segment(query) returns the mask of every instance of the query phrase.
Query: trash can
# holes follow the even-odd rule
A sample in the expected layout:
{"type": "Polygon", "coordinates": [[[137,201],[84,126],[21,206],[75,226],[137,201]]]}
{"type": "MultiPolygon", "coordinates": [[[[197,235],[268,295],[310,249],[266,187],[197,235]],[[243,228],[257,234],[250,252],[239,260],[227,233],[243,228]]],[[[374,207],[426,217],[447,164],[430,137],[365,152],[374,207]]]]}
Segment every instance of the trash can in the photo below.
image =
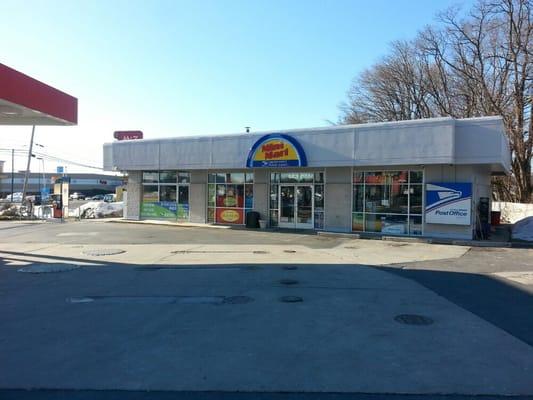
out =
{"type": "Polygon", "coordinates": [[[59,208],[55,208],[54,206],[53,211],[53,217],[56,218],[62,218],[62,210],[59,208]]]}
{"type": "Polygon", "coordinates": [[[249,228],[259,228],[259,222],[260,216],[259,212],[253,211],[251,211],[246,214],[246,227],[249,228]]]}
{"type": "Polygon", "coordinates": [[[493,226],[500,225],[501,219],[501,211],[491,211],[491,225],[493,226]]]}

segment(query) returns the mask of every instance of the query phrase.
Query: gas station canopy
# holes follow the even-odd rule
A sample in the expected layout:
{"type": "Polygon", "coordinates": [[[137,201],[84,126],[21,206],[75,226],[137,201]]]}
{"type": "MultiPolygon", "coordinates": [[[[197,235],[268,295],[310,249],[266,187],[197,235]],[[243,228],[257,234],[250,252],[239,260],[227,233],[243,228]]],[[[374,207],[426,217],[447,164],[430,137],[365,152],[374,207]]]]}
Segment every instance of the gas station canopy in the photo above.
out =
{"type": "Polygon", "coordinates": [[[0,63],[0,125],[48,125],[65,126],[77,124],[77,98],[69,95],[4,65],[0,63]]]}

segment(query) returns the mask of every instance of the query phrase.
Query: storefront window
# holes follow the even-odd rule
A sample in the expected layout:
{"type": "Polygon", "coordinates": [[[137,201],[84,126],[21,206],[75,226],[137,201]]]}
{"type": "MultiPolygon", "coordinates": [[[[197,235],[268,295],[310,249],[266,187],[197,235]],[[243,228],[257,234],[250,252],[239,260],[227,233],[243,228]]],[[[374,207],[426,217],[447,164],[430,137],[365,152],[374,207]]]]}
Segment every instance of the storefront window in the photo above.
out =
{"type": "Polygon", "coordinates": [[[355,231],[364,231],[364,214],[362,213],[353,213],[352,216],[352,230],[355,231]]]}
{"type": "Polygon", "coordinates": [[[401,170],[399,171],[354,171],[353,175],[352,226],[352,231],[363,231],[402,235],[406,234],[417,235],[422,235],[422,223],[423,171],[411,171],[401,170]]]}
{"type": "Polygon", "coordinates": [[[408,185],[365,185],[365,212],[382,213],[408,214],[408,185]]]}
{"type": "Polygon", "coordinates": [[[156,185],[144,185],[143,188],[143,202],[155,202],[159,201],[159,195],[158,186],[156,185]]]}
{"type": "Polygon", "coordinates": [[[143,177],[143,183],[159,183],[159,173],[156,171],[144,171],[142,175],[143,177]]]}
{"type": "Polygon", "coordinates": [[[216,199],[216,186],[214,185],[208,185],[208,207],[215,207],[216,199]]]}
{"type": "Polygon", "coordinates": [[[271,173],[271,180],[270,178],[271,183],[279,183],[280,181],[280,173],[271,173]]]}
{"type": "Polygon", "coordinates": [[[420,185],[423,181],[423,171],[410,171],[410,183],[412,184],[416,183],[420,183],[420,185]]]}
{"type": "Polygon", "coordinates": [[[177,183],[176,179],[177,175],[176,176],[176,171],[160,171],[159,174],[159,183],[177,183]]]}
{"type": "Polygon", "coordinates": [[[178,175],[178,183],[190,183],[190,174],[187,172],[179,172],[178,175]]]}
{"type": "Polygon", "coordinates": [[[410,214],[416,214],[421,215],[422,213],[422,198],[423,186],[421,185],[415,184],[417,185],[411,185],[410,190],[410,214]]]}
{"type": "Polygon", "coordinates": [[[315,185],[314,188],[314,205],[315,211],[323,211],[324,209],[324,186],[322,185],[315,185]]]}
{"type": "Polygon", "coordinates": [[[364,186],[362,185],[354,185],[353,188],[353,212],[363,212],[364,208],[363,201],[364,203],[364,186]]]}
{"type": "Polygon", "coordinates": [[[270,209],[278,209],[278,192],[279,186],[277,185],[271,185],[270,188],[270,209]]]}
{"type": "Polygon", "coordinates": [[[166,186],[166,185],[160,187],[160,201],[173,202],[171,201],[175,202],[176,200],[176,185],[172,185],[166,186]]]}
{"type": "Polygon", "coordinates": [[[353,176],[353,183],[363,183],[364,181],[364,172],[358,171],[354,171],[353,176]]]}
{"type": "Polygon", "coordinates": [[[183,220],[189,220],[189,191],[190,173],[181,171],[144,171],[143,176],[141,214],[141,218],[161,218],[183,220]]]}
{"type": "Polygon", "coordinates": [[[207,195],[208,215],[208,222],[228,224],[244,224],[247,212],[253,208],[253,173],[235,172],[226,173],[222,172],[208,174],[208,191],[207,195]]]}

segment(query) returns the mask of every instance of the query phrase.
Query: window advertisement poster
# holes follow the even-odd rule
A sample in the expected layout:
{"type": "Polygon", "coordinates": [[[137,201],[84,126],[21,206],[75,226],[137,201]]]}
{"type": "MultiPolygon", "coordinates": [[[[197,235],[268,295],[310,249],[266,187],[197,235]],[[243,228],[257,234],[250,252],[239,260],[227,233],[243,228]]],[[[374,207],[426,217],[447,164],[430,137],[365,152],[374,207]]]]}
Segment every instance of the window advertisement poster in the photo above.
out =
{"type": "Polygon", "coordinates": [[[171,218],[176,219],[177,215],[177,202],[143,202],[141,208],[141,217],[146,218],[171,218]]]}
{"type": "Polygon", "coordinates": [[[216,208],[216,222],[226,224],[244,224],[244,209],[228,208],[216,208]]]}
{"type": "Polygon", "coordinates": [[[472,183],[428,183],[426,186],[426,196],[425,217],[426,223],[462,225],[471,225],[472,195],[472,183]]]}

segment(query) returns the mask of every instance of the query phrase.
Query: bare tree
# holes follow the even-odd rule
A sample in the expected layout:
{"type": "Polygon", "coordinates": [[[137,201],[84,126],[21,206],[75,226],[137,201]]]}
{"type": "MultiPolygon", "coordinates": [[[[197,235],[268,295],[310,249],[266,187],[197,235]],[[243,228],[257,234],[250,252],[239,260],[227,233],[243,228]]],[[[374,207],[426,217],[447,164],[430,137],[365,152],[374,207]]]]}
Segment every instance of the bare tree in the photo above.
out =
{"type": "Polygon", "coordinates": [[[354,82],[348,94],[348,103],[344,105],[342,121],[348,123],[413,119],[437,116],[470,117],[492,115],[502,115],[512,154],[512,176],[508,179],[497,179],[495,187],[502,198],[515,201],[528,202],[532,200],[531,166],[533,146],[531,119],[526,120],[525,109],[532,106],[528,100],[533,93],[533,49],[532,0],[481,0],[464,18],[460,18],[458,9],[449,9],[439,15],[440,25],[425,28],[412,42],[397,42],[392,44],[391,53],[377,64],[362,73],[354,82]]]}

